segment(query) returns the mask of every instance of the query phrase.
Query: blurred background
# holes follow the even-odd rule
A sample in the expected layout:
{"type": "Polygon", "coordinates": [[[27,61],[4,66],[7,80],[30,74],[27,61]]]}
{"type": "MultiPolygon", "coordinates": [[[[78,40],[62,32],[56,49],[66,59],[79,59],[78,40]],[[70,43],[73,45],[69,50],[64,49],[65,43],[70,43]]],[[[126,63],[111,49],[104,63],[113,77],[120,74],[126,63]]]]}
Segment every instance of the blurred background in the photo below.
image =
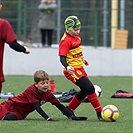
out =
{"type": "MultiPolygon", "coordinates": [[[[133,48],[133,0],[57,0],[57,3],[58,7],[56,12],[57,18],[56,16],[56,21],[57,27],[55,27],[53,39],[53,43],[57,45],[58,45],[60,39],[65,30],[64,27],[64,21],[67,16],[72,15],[77,15],[81,21],[82,25],[81,31],[82,45],[98,47],[98,46],[105,47],[112,47],[112,34],[113,28],[120,31],[118,34],[122,35],[121,34],[121,31],[127,31],[123,34],[126,34],[127,38],[125,45],[127,45],[123,48],[129,48],[127,49],[133,48]],[[115,20],[112,20],[113,15],[112,15],[115,10],[117,13],[115,20]],[[114,27],[113,22],[117,21],[115,22],[117,23],[114,27]],[[117,2],[117,6],[115,2],[117,2]]],[[[9,20],[12,25],[19,40],[26,42],[30,39],[31,39],[33,43],[40,43],[40,34],[39,30],[37,26],[39,18],[39,12],[38,8],[37,8],[40,3],[40,0],[2,0],[3,9],[0,13],[0,17],[9,20]]]]}

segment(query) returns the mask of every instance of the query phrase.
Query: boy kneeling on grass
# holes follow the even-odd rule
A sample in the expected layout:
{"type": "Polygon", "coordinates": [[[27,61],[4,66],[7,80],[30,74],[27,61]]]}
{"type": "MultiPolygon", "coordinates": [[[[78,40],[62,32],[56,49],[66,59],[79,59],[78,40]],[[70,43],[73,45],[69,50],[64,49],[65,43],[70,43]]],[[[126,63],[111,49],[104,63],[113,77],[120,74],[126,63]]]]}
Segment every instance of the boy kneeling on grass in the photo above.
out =
{"type": "Polygon", "coordinates": [[[66,107],[62,104],[60,102],[51,92],[48,88],[49,86],[49,78],[48,74],[44,71],[43,70],[39,70],[34,73],[34,83],[27,87],[26,90],[17,96],[12,97],[0,104],[0,120],[21,120],[26,118],[28,114],[34,111],[35,110],[45,119],[48,121],[56,121],[51,118],[42,110],[41,105],[47,102],[49,102],[54,105],[61,111],[63,115],[67,116],[69,119],[76,120],[85,120],[88,118],[86,117],[79,117],[75,116],[73,112],[72,112],[66,107]]]}

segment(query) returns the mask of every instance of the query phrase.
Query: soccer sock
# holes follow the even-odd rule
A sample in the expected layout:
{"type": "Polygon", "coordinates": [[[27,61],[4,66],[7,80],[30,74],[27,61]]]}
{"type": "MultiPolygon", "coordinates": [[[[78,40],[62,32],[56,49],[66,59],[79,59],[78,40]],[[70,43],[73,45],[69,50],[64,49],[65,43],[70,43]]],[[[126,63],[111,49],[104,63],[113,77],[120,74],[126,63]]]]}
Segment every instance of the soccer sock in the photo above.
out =
{"type": "Polygon", "coordinates": [[[73,111],[80,105],[82,101],[78,99],[74,96],[70,102],[69,101],[68,108],[71,109],[73,111]]]}
{"type": "Polygon", "coordinates": [[[2,83],[0,81],[0,94],[2,91],[2,83]]]}
{"type": "Polygon", "coordinates": [[[102,110],[100,103],[96,94],[97,93],[95,93],[87,95],[88,99],[94,108],[96,112],[101,112],[102,110]]]}

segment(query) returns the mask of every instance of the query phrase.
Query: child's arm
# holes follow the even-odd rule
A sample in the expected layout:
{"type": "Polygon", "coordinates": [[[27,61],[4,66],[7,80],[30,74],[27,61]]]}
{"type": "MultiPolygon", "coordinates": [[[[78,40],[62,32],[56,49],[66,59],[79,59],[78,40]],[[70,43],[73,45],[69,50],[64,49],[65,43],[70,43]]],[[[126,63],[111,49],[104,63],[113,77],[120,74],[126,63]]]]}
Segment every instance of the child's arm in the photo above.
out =
{"type": "Polygon", "coordinates": [[[55,105],[63,114],[64,115],[68,117],[69,119],[76,120],[87,120],[87,117],[79,117],[75,116],[75,115],[72,110],[71,112],[70,109],[69,109],[62,104],[61,103],[57,105],[55,105]]]}
{"type": "Polygon", "coordinates": [[[68,108],[61,104],[57,104],[59,105],[55,105],[62,113],[64,115],[68,117],[69,118],[70,118],[75,114],[69,110],[68,109],[68,108]]]}
{"type": "Polygon", "coordinates": [[[35,102],[34,104],[33,102],[33,105],[35,109],[42,117],[48,121],[56,121],[52,119],[42,110],[42,108],[40,106],[39,102],[35,102]]]}

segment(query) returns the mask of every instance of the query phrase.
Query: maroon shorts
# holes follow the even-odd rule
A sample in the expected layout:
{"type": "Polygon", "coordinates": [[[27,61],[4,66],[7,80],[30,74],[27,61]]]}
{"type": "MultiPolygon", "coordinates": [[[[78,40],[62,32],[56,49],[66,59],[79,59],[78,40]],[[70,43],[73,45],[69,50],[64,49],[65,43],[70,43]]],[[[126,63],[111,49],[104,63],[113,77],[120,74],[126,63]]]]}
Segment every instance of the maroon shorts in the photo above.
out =
{"type": "Polygon", "coordinates": [[[8,100],[0,104],[0,121],[7,113],[11,113],[15,115],[16,115],[19,120],[24,119],[21,114],[17,111],[14,105],[11,100],[8,100]]]}
{"type": "Polygon", "coordinates": [[[0,105],[0,121],[8,112],[5,106],[4,105],[0,105]]]}

